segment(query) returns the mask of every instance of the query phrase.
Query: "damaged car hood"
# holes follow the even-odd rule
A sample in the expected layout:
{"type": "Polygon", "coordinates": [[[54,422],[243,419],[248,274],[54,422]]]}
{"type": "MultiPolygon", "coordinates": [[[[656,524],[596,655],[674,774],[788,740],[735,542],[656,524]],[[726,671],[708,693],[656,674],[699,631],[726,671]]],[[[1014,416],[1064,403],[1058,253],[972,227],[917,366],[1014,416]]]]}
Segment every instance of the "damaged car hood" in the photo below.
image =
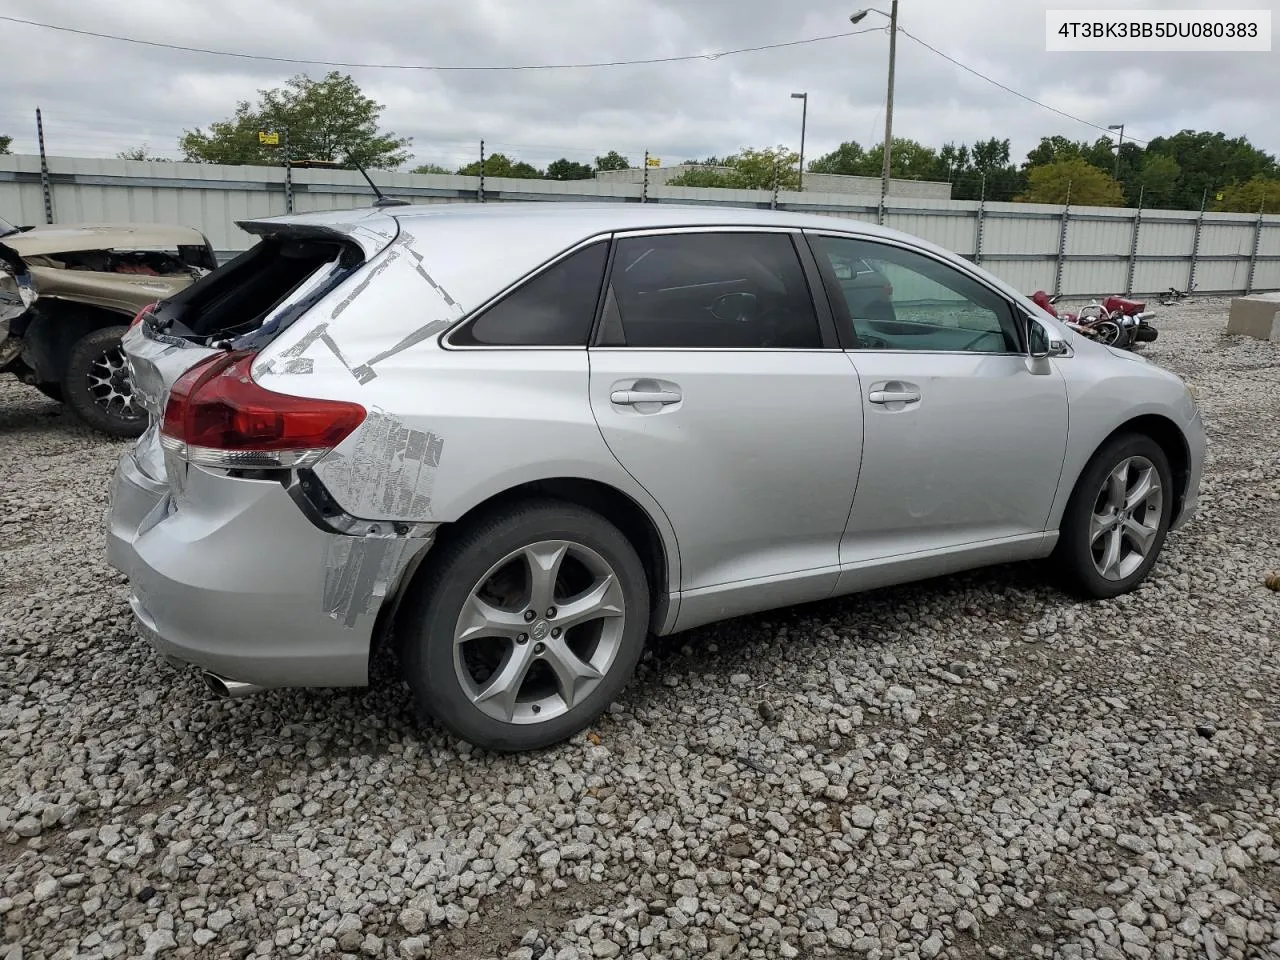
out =
{"type": "Polygon", "coordinates": [[[38,226],[25,231],[4,236],[0,241],[24,258],[92,249],[163,249],[181,246],[203,246],[206,242],[201,232],[193,228],[160,224],[79,224],[72,226],[38,226]]]}

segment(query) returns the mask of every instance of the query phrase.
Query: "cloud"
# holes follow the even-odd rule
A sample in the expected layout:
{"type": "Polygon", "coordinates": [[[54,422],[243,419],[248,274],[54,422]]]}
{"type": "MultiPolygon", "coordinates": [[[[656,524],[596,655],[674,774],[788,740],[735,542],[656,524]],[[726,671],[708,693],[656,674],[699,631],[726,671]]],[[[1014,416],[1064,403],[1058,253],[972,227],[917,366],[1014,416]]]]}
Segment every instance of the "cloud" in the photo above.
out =
{"type": "MultiPolygon", "coordinates": [[[[476,158],[482,137],[489,151],[499,150],[540,165],[563,155],[582,161],[614,148],[638,160],[646,149],[668,162],[732,151],[744,145],[799,144],[800,106],[789,93],[809,92],[808,157],[816,157],[849,138],[870,146],[883,136],[887,30],[790,48],[680,63],[562,71],[450,72],[349,69],[367,93],[385,106],[385,126],[414,140],[416,160],[454,166],[476,158]]],[[[473,0],[469,3],[326,0],[132,0],[130,4],[88,5],[79,0],[0,0],[0,14],[177,44],[279,56],[362,62],[467,65],[592,61],[694,54],[849,31],[848,16],[858,1],[824,0],[789,5],[770,0],[638,0],[608,5],[590,0],[473,0]]],[[[1268,151],[1280,153],[1280,129],[1260,121],[1271,114],[1270,93],[1280,81],[1280,62],[1268,54],[1047,54],[1044,49],[1044,9],[1097,4],[1070,0],[908,0],[901,5],[902,27],[956,59],[1035,99],[1102,126],[1124,122],[1127,135],[1147,139],[1189,127],[1245,135],[1268,151]]],[[[12,134],[16,152],[34,152],[34,108],[43,109],[49,153],[55,155],[106,156],[141,143],[175,158],[181,132],[231,115],[236,103],[299,72],[324,73],[325,67],[218,57],[103,40],[6,23],[0,29],[4,39],[5,100],[0,105],[0,132],[12,134]]],[[[1002,91],[900,34],[893,132],[931,144],[1008,136],[1019,159],[1044,135],[1093,139],[1102,133],[1002,91]]],[[[872,13],[859,27],[882,27],[884,19],[872,13]]]]}

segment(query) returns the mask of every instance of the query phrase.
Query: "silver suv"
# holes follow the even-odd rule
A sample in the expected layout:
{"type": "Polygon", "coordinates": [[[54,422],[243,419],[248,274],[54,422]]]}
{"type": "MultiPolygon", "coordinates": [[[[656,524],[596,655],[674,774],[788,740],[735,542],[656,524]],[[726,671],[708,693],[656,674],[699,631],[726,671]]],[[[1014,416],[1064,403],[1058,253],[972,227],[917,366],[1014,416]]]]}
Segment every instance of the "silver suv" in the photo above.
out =
{"type": "Polygon", "coordinates": [[[1167,532],[1194,512],[1205,443],[1198,410],[1185,384],[1157,366],[1080,338],[999,280],[933,244],[857,221],[757,211],[664,205],[516,203],[347,211],[240,223],[261,239],[252,249],[141,317],[123,339],[136,393],[150,412],[152,425],[117,467],[109,534],[109,561],[128,575],[139,630],[169,659],[199,665],[213,690],[232,697],[269,687],[363,685],[378,645],[392,642],[421,709],[473,744],[510,751],[551,744],[589,725],[624,688],[649,633],[668,634],[726,618],[1000,562],[1050,557],[1080,594],[1108,598],[1136,587],[1154,564],[1167,532]],[[876,298],[852,287],[835,267],[855,262],[875,271],[876,298]]]}

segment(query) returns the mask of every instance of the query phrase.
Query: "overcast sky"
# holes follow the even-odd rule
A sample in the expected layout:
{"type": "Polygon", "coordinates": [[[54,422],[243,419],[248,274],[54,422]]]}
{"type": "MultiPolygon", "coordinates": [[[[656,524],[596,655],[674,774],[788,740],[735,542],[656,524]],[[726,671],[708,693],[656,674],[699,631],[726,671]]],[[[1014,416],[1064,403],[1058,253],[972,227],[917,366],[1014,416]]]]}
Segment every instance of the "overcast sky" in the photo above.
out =
{"type": "MultiPolygon", "coordinates": [[[[384,126],[412,140],[416,161],[455,166],[475,158],[478,142],[541,166],[560,155],[583,161],[615,148],[637,163],[647,148],[666,163],[782,142],[798,147],[801,109],[790,92],[809,92],[807,158],[812,159],[850,138],[868,146],[882,139],[888,36],[878,31],[796,47],[681,63],[556,71],[447,73],[378,69],[351,69],[366,93],[385,105],[384,126]]],[[[578,62],[696,54],[844,32],[859,0],[413,0],[0,0],[0,14],[150,40],[255,54],[372,63],[483,65],[578,62]]],[[[1280,118],[1274,99],[1280,84],[1280,54],[1049,54],[1045,52],[1045,8],[1215,8],[1212,0],[1085,0],[900,0],[901,25],[948,55],[1037,100],[1100,126],[1124,122],[1127,134],[1143,140],[1189,127],[1245,135],[1269,152],[1280,153],[1280,118]]],[[[13,152],[35,152],[34,109],[43,108],[48,153],[63,156],[105,156],[146,143],[159,154],[179,158],[176,141],[182,131],[230,116],[236,103],[301,71],[320,77],[329,67],[272,63],[158,49],[0,21],[4,58],[0,132],[14,136],[13,152]]],[[[900,35],[893,133],[931,144],[1008,136],[1019,162],[1043,134],[1093,140],[1101,132],[1010,95],[900,35]]],[[[1268,8],[1261,0],[1232,0],[1232,8],[1268,8]]],[[[858,28],[882,26],[886,20],[872,13],[858,28]]]]}

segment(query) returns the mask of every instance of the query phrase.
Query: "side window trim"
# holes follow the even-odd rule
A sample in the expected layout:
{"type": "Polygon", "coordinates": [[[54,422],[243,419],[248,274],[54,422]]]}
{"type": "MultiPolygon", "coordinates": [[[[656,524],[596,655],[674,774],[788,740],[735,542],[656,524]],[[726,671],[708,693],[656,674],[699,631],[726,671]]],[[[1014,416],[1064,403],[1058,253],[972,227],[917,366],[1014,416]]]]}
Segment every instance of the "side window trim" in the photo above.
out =
{"type": "Polygon", "coordinates": [[[563,250],[530,271],[458,319],[439,336],[439,345],[446,350],[540,350],[577,351],[586,349],[590,344],[600,312],[608,275],[614,252],[613,233],[599,233],[591,236],[563,250]],[[587,343],[582,345],[519,345],[454,343],[453,338],[482,317],[486,312],[511,297],[516,295],[537,278],[563,261],[600,242],[607,244],[604,273],[596,297],[595,309],[587,343]]]}
{"type": "Polygon", "coordinates": [[[616,254],[620,241],[632,238],[726,233],[733,234],[785,234],[790,238],[792,250],[800,265],[811,305],[817,318],[821,347],[811,348],[745,347],[673,347],[645,348],[665,351],[772,352],[783,350],[794,353],[845,349],[839,334],[839,328],[826,293],[821,286],[820,259],[815,257],[803,229],[798,227],[745,224],[709,224],[677,227],[644,227],[619,230],[610,234],[610,245],[594,323],[588,344],[590,349],[607,350],[628,350],[637,348],[601,343],[605,307],[612,281],[616,254]]]}
{"type": "MultiPolygon", "coordinates": [[[[813,238],[818,237],[857,241],[893,247],[924,257],[940,265],[954,270],[978,285],[999,301],[1009,311],[1018,343],[1019,350],[987,354],[991,356],[1027,356],[1029,349],[1027,332],[1020,318],[1023,312],[1020,306],[1005,294],[971,271],[938,256],[929,251],[911,246],[891,238],[826,229],[805,228],[804,233],[812,249],[813,238]]],[[[812,251],[821,271],[828,298],[842,323],[838,325],[842,337],[852,339],[854,332],[852,318],[839,292],[833,270],[816,249],[812,251]]],[[[879,351],[880,352],[964,354],[962,350],[898,351],[879,351]]],[[[845,350],[858,350],[856,343],[851,343],[845,350]]]]}

